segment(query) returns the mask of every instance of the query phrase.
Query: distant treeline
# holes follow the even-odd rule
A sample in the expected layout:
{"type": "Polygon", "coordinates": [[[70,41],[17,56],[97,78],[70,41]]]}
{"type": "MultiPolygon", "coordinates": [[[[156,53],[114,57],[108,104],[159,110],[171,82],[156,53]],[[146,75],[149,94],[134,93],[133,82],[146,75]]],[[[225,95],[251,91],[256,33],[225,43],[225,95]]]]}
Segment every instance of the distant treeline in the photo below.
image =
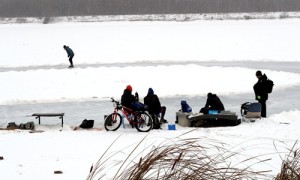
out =
{"type": "Polygon", "coordinates": [[[300,11],[300,0],[0,0],[0,17],[43,17],[66,16],[106,15],[126,15],[149,14],[187,14],[210,13],[226,13],[249,12],[279,12],[300,11]]]}

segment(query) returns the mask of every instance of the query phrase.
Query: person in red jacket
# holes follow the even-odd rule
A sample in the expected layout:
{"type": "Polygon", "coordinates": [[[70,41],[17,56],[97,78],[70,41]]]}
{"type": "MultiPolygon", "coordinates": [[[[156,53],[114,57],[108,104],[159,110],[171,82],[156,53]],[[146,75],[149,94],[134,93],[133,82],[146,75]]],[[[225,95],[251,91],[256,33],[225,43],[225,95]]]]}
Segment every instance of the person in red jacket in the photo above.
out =
{"type": "Polygon", "coordinates": [[[126,107],[129,108],[134,111],[138,110],[142,110],[139,108],[143,108],[145,106],[143,104],[139,102],[139,96],[137,92],[136,91],[135,95],[132,95],[132,89],[131,85],[128,85],[124,91],[122,96],[121,97],[121,105],[126,107]],[[141,107],[142,105],[143,107],[141,107]]]}

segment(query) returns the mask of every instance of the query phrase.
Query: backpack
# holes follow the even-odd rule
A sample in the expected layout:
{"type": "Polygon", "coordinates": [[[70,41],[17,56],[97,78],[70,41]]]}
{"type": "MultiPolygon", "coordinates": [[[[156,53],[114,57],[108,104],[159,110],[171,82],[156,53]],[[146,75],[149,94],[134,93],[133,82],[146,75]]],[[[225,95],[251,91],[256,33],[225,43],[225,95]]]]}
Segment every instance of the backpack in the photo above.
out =
{"type": "Polygon", "coordinates": [[[16,124],[14,123],[16,122],[10,122],[9,124],[8,122],[7,129],[17,129],[20,127],[16,124]]]}
{"type": "Polygon", "coordinates": [[[266,85],[267,93],[272,93],[273,88],[274,84],[272,80],[268,79],[267,78],[266,85]]]}
{"type": "Polygon", "coordinates": [[[153,129],[160,129],[161,128],[161,124],[157,115],[153,114],[151,114],[151,117],[153,121],[153,129]]]}
{"type": "Polygon", "coordinates": [[[94,120],[90,120],[84,119],[79,127],[87,129],[88,128],[92,128],[94,124],[94,120]]]}
{"type": "Polygon", "coordinates": [[[188,105],[186,101],[182,100],[184,101],[181,101],[181,108],[182,112],[192,112],[192,108],[188,105]]]}
{"type": "Polygon", "coordinates": [[[35,127],[33,122],[28,122],[24,124],[22,122],[19,126],[19,129],[30,130],[34,130],[35,127]]]}

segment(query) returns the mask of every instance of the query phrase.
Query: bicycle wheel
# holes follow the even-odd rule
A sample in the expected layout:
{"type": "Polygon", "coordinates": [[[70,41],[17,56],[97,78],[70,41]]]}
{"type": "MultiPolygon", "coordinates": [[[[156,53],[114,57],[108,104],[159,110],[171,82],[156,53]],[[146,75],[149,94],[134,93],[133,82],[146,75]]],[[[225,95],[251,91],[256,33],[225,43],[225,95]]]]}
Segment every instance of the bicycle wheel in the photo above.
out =
{"type": "Polygon", "coordinates": [[[120,114],[118,113],[113,113],[109,115],[108,115],[105,120],[104,126],[107,131],[114,131],[118,129],[121,125],[122,121],[122,118],[120,114]]]}
{"type": "Polygon", "coordinates": [[[135,115],[136,120],[136,124],[135,125],[136,129],[140,132],[147,132],[151,130],[153,125],[153,123],[152,119],[148,113],[144,112],[139,112],[135,115]]]}

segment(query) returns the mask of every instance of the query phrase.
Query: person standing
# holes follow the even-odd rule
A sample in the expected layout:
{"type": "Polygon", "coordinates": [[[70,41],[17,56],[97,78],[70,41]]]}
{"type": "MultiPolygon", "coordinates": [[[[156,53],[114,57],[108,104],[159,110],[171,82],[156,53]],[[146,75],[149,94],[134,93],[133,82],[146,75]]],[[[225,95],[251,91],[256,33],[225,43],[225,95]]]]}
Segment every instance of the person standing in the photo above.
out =
{"type": "Polygon", "coordinates": [[[256,72],[256,76],[258,80],[256,84],[255,84],[253,88],[254,90],[255,95],[255,99],[260,103],[262,107],[261,114],[262,117],[266,117],[266,102],[268,99],[268,87],[267,80],[268,80],[267,76],[260,71],[259,70],[256,72]]]}
{"type": "Polygon", "coordinates": [[[64,45],[63,47],[66,51],[67,52],[70,64],[69,68],[73,68],[74,67],[73,62],[74,53],[72,49],[68,46],[64,45]]]}

